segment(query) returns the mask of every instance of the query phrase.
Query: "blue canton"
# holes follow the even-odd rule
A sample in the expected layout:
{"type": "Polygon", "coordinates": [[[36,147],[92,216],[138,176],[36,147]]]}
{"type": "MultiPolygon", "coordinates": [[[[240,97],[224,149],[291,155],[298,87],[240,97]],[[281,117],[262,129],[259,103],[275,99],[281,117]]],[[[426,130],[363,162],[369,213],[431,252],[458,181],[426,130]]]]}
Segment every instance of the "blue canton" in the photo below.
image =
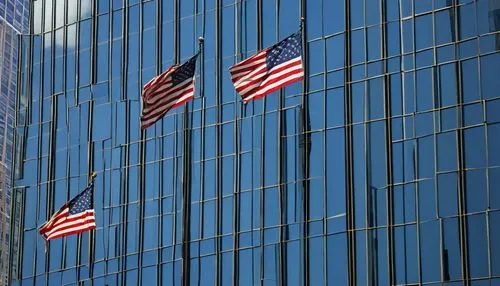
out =
{"type": "Polygon", "coordinates": [[[195,73],[196,65],[198,54],[197,54],[183,64],[172,73],[172,81],[173,85],[176,85],[185,81],[188,79],[193,77],[195,73]]]}
{"type": "Polygon", "coordinates": [[[92,209],[93,204],[92,202],[93,188],[93,184],[89,186],[81,193],[70,202],[69,207],[69,214],[72,215],[83,212],[87,210],[92,209]]]}
{"type": "Polygon", "coordinates": [[[301,34],[302,33],[298,32],[286,38],[280,42],[271,47],[266,56],[266,61],[267,69],[269,70],[276,66],[295,58],[301,56],[302,52],[302,41],[301,34]]]}

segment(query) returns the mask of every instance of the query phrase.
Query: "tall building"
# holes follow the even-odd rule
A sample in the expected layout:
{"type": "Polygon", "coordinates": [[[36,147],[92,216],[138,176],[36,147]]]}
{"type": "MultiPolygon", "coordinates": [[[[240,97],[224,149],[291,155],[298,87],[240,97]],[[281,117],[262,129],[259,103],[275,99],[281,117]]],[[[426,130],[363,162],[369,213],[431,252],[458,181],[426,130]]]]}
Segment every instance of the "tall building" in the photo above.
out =
{"type": "Polygon", "coordinates": [[[496,285],[500,284],[500,68],[498,0],[246,0],[163,0],[152,1],[32,0],[31,35],[22,39],[16,118],[10,277],[12,285],[113,285],[496,285]],[[231,84],[228,67],[300,29],[300,18],[304,16],[306,80],[244,105],[231,84]],[[161,121],[144,132],[140,131],[141,89],[146,82],[175,63],[183,62],[198,51],[198,36],[204,36],[204,51],[197,67],[195,100],[170,112],[161,121]],[[96,171],[94,201],[98,230],[51,241],[47,246],[37,230],[66,201],[85,188],[91,172],[96,171]]]}
{"type": "Polygon", "coordinates": [[[29,0],[6,1],[4,0],[0,2],[0,110],[0,285],[8,285],[10,226],[11,186],[11,167],[13,160],[12,156],[13,140],[14,114],[17,84],[18,50],[18,35],[24,33],[28,30],[28,18],[29,0]]]}

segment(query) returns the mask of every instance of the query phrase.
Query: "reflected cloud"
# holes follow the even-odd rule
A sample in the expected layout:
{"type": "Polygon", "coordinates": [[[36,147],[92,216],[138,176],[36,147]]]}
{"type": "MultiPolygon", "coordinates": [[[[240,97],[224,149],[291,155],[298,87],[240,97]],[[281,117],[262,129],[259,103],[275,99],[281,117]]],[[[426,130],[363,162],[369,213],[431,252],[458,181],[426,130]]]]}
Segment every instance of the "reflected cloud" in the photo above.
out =
{"type": "MultiPolygon", "coordinates": [[[[76,30],[74,25],[72,26],[68,26],[67,33],[67,49],[74,49],[76,44],[76,30]]],[[[68,23],[75,23],[78,18],[78,9],[77,5],[68,4],[67,15],[68,23]]],[[[80,15],[85,18],[90,16],[91,12],[92,4],[90,0],[81,0],[80,3],[81,8],[80,15]]],[[[62,34],[56,34],[55,42],[57,46],[63,46],[62,34]]],[[[56,10],[61,11],[64,7],[64,1],[57,1],[57,5],[56,10]]]]}

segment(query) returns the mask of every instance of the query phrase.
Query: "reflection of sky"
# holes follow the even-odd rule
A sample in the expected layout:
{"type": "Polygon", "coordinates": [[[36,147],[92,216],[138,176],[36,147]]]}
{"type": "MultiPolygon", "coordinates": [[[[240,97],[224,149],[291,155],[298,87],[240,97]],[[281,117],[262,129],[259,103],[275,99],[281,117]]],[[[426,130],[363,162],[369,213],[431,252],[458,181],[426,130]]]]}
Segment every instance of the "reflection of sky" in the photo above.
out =
{"type": "MultiPolygon", "coordinates": [[[[69,4],[67,11],[67,23],[71,24],[77,21],[78,17],[78,5],[69,4]]],[[[91,0],[81,0],[80,3],[81,10],[80,12],[81,18],[86,18],[90,17],[91,13],[91,0]]],[[[37,34],[42,32],[43,25],[41,21],[42,17],[41,13],[35,13],[33,21],[34,33],[37,34]]],[[[55,3],[56,13],[55,17],[58,18],[62,11],[64,11],[64,6],[65,0],[53,0],[52,3],[55,3]]],[[[55,38],[55,44],[62,47],[64,43],[63,38],[63,33],[56,33],[55,38]]],[[[76,29],[67,29],[67,39],[74,39],[76,35],[76,29]]],[[[34,11],[42,11],[42,1],[34,1],[34,11]]],[[[68,41],[68,48],[74,48],[75,44],[75,41],[68,41]]],[[[56,23],[60,22],[57,19],[56,23]]],[[[57,26],[60,24],[56,24],[56,28],[57,26]]]]}

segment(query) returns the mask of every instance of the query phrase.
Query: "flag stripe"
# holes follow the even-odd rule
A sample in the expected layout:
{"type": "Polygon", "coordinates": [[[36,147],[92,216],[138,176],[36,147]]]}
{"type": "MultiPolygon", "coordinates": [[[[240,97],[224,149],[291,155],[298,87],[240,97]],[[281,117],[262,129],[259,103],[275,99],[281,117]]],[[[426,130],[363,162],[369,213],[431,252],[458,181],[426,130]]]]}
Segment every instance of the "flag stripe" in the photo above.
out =
{"type": "Polygon", "coordinates": [[[91,223],[76,227],[64,230],[53,234],[46,238],[49,240],[71,235],[78,234],[89,230],[93,230],[96,229],[96,225],[95,222],[93,223],[91,223]]]}
{"type": "Polygon", "coordinates": [[[251,57],[244,60],[230,67],[230,71],[233,72],[238,71],[245,68],[255,64],[254,62],[260,60],[261,58],[265,58],[265,57],[267,53],[267,49],[265,49],[251,57]]]}
{"type": "Polygon", "coordinates": [[[250,73],[258,67],[264,66],[265,67],[266,66],[265,59],[264,60],[260,60],[256,62],[250,66],[244,69],[237,72],[231,72],[231,79],[233,83],[234,83],[240,80],[241,78],[250,73]]]}
{"type": "MultiPolygon", "coordinates": [[[[188,101],[192,99],[192,96],[188,95],[184,97],[182,98],[184,99],[179,100],[174,107],[181,105],[188,101]]],[[[143,127],[141,128],[147,128],[151,126],[158,120],[155,119],[153,119],[143,123],[142,125],[143,127]]],[[[164,115],[170,109],[166,109],[163,114],[160,115],[160,117],[164,115]]]]}
{"type": "Polygon", "coordinates": [[[267,87],[263,89],[259,89],[258,91],[247,97],[243,98],[244,102],[247,102],[251,100],[261,98],[268,94],[269,94],[285,86],[302,80],[303,78],[303,74],[296,74],[298,75],[290,76],[286,77],[276,84],[267,87]]]}
{"type": "Polygon", "coordinates": [[[154,104],[155,100],[155,96],[160,95],[165,92],[169,90],[172,86],[171,81],[170,79],[162,83],[160,84],[162,84],[161,88],[153,91],[154,90],[149,90],[143,93],[144,101],[148,104],[154,104]]]}
{"type": "MultiPolygon", "coordinates": [[[[53,222],[51,226],[51,229],[56,227],[61,223],[64,221],[71,221],[77,219],[79,219],[81,216],[87,214],[84,212],[73,215],[69,215],[68,213],[69,209],[67,207],[64,211],[52,220],[53,222]]],[[[86,212],[91,212],[94,214],[93,210],[90,210],[86,212]]],[[[40,230],[44,230],[47,228],[44,228],[40,230]]]]}
{"type": "Polygon", "coordinates": [[[189,93],[191,93],[194,89],[194,84],[191,84],[184,89],[175,94],[171,96],[165,97],[155,105],[146,107],[141,117],[142,120],[147,120],[159,113],[166,108],[170,108],[170,103],[175,103],[175,101],[189,93]]]}
{"type": "Polygon", "coordinates": [[[146,128],[152,125],[151,123],[155,123],[159,119],[164,116],[166,112],[167,112],[171,109],[176,107],[192,99],[194,95],[194,86],[192,88],[186,91],[186,93],[171,100],[164,104],[159,106],[153,113],[147,116],[141,117],[142,128],[146,128]]]}
{"type": "Polygon", "coordinates": [[[160,75],[159,74],[158,79],[152,82],[151,82],[149,86],[145,86],[143,87],[143,91],[153,92],[162,86],[167,80],[171,79],[170,75],[176,70],[176,66],[172,66],[166,71],[160,75]]]}
{"type": "Polygon", "coordinates": [[[245,97],[245,94],[252,90],[255,87],[259,85],[266,85],[270,81],[280,76],[289,72],[293,72],[293,71],[298,69],[303,70],[301,61],[300,57],[288,62],[284,63],[275,67],[267,73],[263,73],[261,76],[255,77],[256,79],[249,84],[235,86],[237,91],[241,96],[245,97]],[[260,78],[266,75],[266,78],[262,80],[260,78]]]}
{"type": "Polygon", "coordinates": [[[55,231],[62,229],[75,224],[78,224],[87,219],[94,219],[94,211],[92,210],[88,210],[90,211],[83,212],[72,216],[68,216],[62,219],[58,222],[56,226],[45,232],[46,235],[49,235],[55,231]]]}
{"type": "Polygon", "coordinates": [[[62,217],[66,216],[69,209],[66,207],[65,209],[63,206],[63,208],[54,214],[48,222],[43,225],[40,229],[40,233],[41,232],[50,227],[57,221],[62,217]]]}
{"type": "Polygon", "coordinates": [[[143,90],[147,90],[148,89],[155,84],[166,77],[172,69],[176,67],[175,65],[173,66],[172,66],[166,71],[159,75],[151,79],[143,88],[143,90]]]}
{"type": "Polygon", "coordinates": [[[299,57],[299,61],[296,61],[277,66],[269,72],[264,80],[255,82],[252,86],[248,87],[243,90],[236,88],[236,89],[244,99],[248,97],[253,95],[256,91],[256,87],[259,87],[257,91],[261,89],[266,87],[267,85],[271,85],[289,76],[293,76],[298,73],[303,73],[303,69],[302,64],[299,57]]]}
{"type": "Polygon", "coordinates": [[[142,114],[145,114],[150,112],[150,110],[155,108],[158,103],[162,104],[161,103],[168,99],[173,98],[180,94],[181,94],[188,88],[190,84],[193,84],[193,79],[190,79],[170,89],[168,89],[157,95],[154,95],[153,99],[151,102],[147,101],[145,102],[147,103],[142,112],[142,114]]]}
{"type": "Polygon", "coordinates": [[[233,82],[234,86],[238,88],[239,87],[243,86],[248,83],[256,80],[260,78],[266,74],[266,65],[264,64],[260,64],[262,65],[257,66],[250,72],[240,77],[237,81],[233,82]]]}
{"type": "Polygon", "coordinates": [[[70,229],[72,229],[83,226],[84,225],[94,224],[95,226],[95,220],[92,216],[92,218],[88,218],[82,219],[73,223],[65,225],[64,227],[60,227],[56,229],[55,229],[49,233],[44,234],[49,238],[59,233],[61,233],[65,232],[70,229]]]}

